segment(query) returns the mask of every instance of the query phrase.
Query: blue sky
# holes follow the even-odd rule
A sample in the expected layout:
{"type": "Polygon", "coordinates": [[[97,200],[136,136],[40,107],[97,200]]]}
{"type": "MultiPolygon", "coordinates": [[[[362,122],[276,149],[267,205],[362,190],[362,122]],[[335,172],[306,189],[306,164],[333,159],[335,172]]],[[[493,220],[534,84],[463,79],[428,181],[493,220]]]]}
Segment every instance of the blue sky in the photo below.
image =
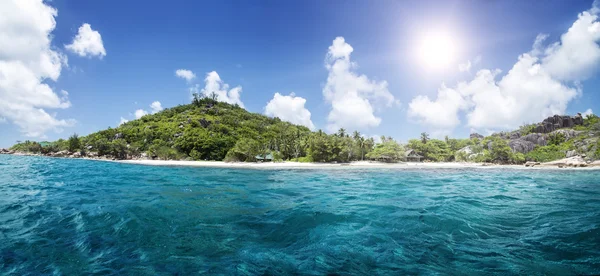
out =
{"type": "MultiPolygon", "coordinates": [[[[68,107],[29,106],[36,109],[41,108],[56,120],[70,120],[65,124],[33,133],[24,130],[25,119],[20,121],[13,109],[0,107],[0,147],[8,147],[17,140],[54,140],[75,133],[84,135],[109,127],[116,127],[122,118],[132,120],[137,109],[151,111],[150,104],[158,100],[165,108],[189,102],[191,88],[206,89],[204,79],[213,70],[230,89],[241,85],[240,99],[247,110],[262,113],[277,91],[285,97],[294,91],[294,97],[283,98],[278,110],[276,105],[270,114],[277,114],[289,106],[308,110],[314,127],[325,129],[336,127],[357,128],[365,135],[389,135],[403,142],[425,131],[441,136],[467,137],[471,131],[489,132],[513,126],[520,119],[508,114],[505,120],[492,118],[490,107],[456,85],[461,81],[468,83],[476,79],[479,69],[500,70],[495,79],[498,83],[517,62],[520,55],[530,52],[538,34],[547,34],[545,48],[559,41],[583,12],[592,8],[592,1],[430,1],[148,1],[80,1],[54,0],[45,4],[56,9],[56,26],[48,32],[50,49],[67,57],[56,80],[40,77],[60,98],[62,90],[68,91],[68,107]],[[354,117],[331,122],[328,118],[335,101],[346,98],[344,78],[339,78],[332,84],[327,80],[334,72],[326,68],[328,50],[338,36],[345,40],[340,46],[351,45],[351,54],[332,55],[338,61],[348,61],[350,76],[365,75],[370,84],[388,83],[386,89],[366,92],[356,97],[359,103],[367,102],[373,111],[367,115],[380,119],[353,126],[354,117]],[[447,35],[455,48],[449,63],[443,68],[427,68],[416,57],[423,35],[433,31],[447,35]],[[100,35],[106,55],[80,55],[64,46],[71,44],[84,22],[100,35]],[[193,71],[197,77],[189,83],[174,74],[179,68],[193,71]],[[469,71],[461,72],[458,67],[468,61],[472,63],[469,71]],[[458,95],[460,103],[444,100],[446,95],[458,95]],[[328,100],[324,94],[325,87],[333,88],[333,96],[328,100]],[[453,91],[438,94],[443,83],[453,91]]],[[[564,84],[555,97],[537,104],[519,123],[532,122],[543,117],[549,110],[563,110],[569,114],[600,109],[599,81],[596,72],[595,48],[590,45],[591,56],[580,61],[581,66],[565,73],[550,69],[557,65],[541,53],[539,62],[555,83],[564,84]]],[[[342,117],[363,112],[364,108],[340,102],[342,117]]],[[[18,55],[0,50],[0,60],[19,60],[18,55]]],[[[531,91],[530,101],[546,96],[543,91],[531,91]]],[[[0,86],[0,102],[6,93],[17,93],[0,86]]],[[[562,51],[567,56],[578,49],[563,47],[562,51]]],[[[515,84],[507,80],[502,89],[511,89],[515,84]]],[[[10,30],[13,26],[0,26],[0,32],[10,30]]],[[[495,90],[488,86],[479,88],[472,89],[495,90]]],[[[596,45],[596,37],[590,39],[596,45]]]]}

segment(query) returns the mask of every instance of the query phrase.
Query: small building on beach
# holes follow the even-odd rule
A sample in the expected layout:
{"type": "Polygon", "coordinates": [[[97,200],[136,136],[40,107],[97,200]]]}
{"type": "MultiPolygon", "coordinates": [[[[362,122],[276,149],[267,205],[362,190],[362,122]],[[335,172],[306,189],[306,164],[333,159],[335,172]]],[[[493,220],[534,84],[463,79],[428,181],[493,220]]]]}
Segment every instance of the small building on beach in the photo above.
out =
{"type": "Polygon", "coordinates": [[[424,157],[420,155],[415,151],[411,149],[410,149],[405,152],[405,160],[408,162],[421,162],[423,158],[424,157]]]}
{"type": "Polygon", "coordinates": [[[273,156],[270,152],[269,154],[263,155],[256,155],[255,158],[258,162],[269,162],[273,161],[273,156]]]}

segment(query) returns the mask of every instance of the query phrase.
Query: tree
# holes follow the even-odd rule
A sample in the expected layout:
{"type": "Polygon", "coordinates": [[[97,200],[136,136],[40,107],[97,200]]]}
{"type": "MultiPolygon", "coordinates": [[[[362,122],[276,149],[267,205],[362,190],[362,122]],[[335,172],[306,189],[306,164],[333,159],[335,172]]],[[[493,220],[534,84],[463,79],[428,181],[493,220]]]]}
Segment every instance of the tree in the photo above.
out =
{"type": "Polygon", "coordinates": [[[421,133],[421,141],[424,145],[425,144],[429,141],[429,134],[425,132],[421,133]]]}
{"type": "Polygon", "coordinates": [[[215,94],[217,93],[213,91],[212,93],[211,91],[210,98],[215,104],[217,102],[218,98],[218,94],[215,94]]]}
{"type": "Polygon", "coordinates": [[[338,137],[345,137],[346,135],[346,130],[344,128],[340,128],[338,131],[338,137]]]}
{"type": "Polygon", "coordinates": [[[68,151],[71,152],[75,152],[81,149],[81,143],[79,137],[75,132],[74,134],[69,137],[68,142],[68,151]]]}
{"type": "Polygon", "coordinates": [[[128,147],[127,142],[123,139],[114,139],[110,144],[111,148],[111,152],[114,157],[118,159],[127,159],[128,147]]]}
{"type": "Polygon", "coordinates": [[[251,161],[255,161],[257,155],[265,154],[264,150],[259,142],[253,139],[248,138],[244,138],[237,141],[237,142],[233,148],[229,150],[226,156],[226,161],[240,161],[244,162],[251,161]]]}
{"type": "Polygon", "coordinates": [[[385,142],[377,144],[373,150],[367,154],[368,159],[377,160],[388,162],[396,162],[404,158],[404,148],[399,144],[395,141],[391,140],[388,140],[385,142]]]}

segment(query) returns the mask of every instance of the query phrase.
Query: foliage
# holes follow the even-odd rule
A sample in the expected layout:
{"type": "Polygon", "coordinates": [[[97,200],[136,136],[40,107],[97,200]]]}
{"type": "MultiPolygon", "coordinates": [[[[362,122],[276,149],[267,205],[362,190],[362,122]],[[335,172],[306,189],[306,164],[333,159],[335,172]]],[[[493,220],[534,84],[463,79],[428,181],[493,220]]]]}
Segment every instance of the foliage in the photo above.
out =
{"type": "MultiPolygon", "coordinates": [[[[300,162],[347,162],[368,159],[397,161],[404,158],[404,147],[390,137],[382,136],[380,143],[375,143],[374,138],[366,138],[357,131],[341,129],[331,135],[321,131],[312,132],[308,128],[247,111],[241,107],[217,101],[216,93],[203,98],[200,94],[194,94],[191,104],[176,106],[123,124],[116,128],[108,128],[80,138],[76,133],[66,140],[61,139],[43,146],[39,143],[30,141],[19,142],[10,149],[26,152],[47,154],[65,150],[72,152],[85,150],[96,153],[100,156],[107,156],[121,159],[132,158],[145,152],[149,158],[170,159],[249,161],[256,161],[254,156],[271,153],[275,160],[294,160],[300,162]]],[[[431,139],[427,133],[421,133],[419,139],[410,139],[405,147],[414,150],[428,161],[460,161],[520,163],[526,160],[552,160],[562,157],[567,148],[574,148],[572,141],[565,141],[564,136],[560,134],[549,137],[549,146],[540,147],[525,155],[512,152],[506,141],[498,137],[489,137],[482,139],[454,139],[447,136],[443,140],[431,139]],[[472,149],[470,154],[459,150],[468,146],[472,149]]],[[[594,115],[585,117],[583,129],[600,131],[600,119],[594,115]]],[[[595,142],[584,152],[600,157],[600,146],[595,146],[595,142]]],[[[535,125],[525,125],[520,128],[522,136],[532,131],[535,125]]]]}
{"type": "Polygon", "coordinates": [[[509,161],[510,160],[512,151],[507,142],[507,141],[498,137],[492,137],[491,142],[490,156],[492,160],[492,161],[505,163],[509,161]]]}
{"type": "Polygon", "coordinates": [[[562,147],[557,145],[550,145],[546,146],[537,147],[532,151],[526,154],[526,159],[539,162],[547,162],[559,159],[565,158],[566,154],[562,147]]]}
{"type": "Polygon", "coordinates": [[[393,140],[385,140],[387,141],[377,144],[371,152],[366,155],[367,158],[374,160],[380,160],[388,162],[396,162],[404,159],[405,149],[399,144],[393,140]]]}
{"type": "Polygon", "coordinates": [[[524,136],[533,133],[535,129],[538,126],[535,124],[525,124],[519,127],[519,132],[521,136],[524,136]]]}
{"type": "Polygon", "coordinates": [[[310,156],[300,157],[295,160],[296,161],[302,163],[310,163],[314,162],[313,157],[309,155],[310,156]]]}
{"type": "Polygon", "coordinates": [[[258,141],[250,138],[243,138],[238,141],[233,148],[229,150],[224,160],[230,162],[240,161],[244,162],[249,161],[256,161],[256,155],[265,155],[265,152],[258,141]]]}
{"type": "Polygon", "coordinates": [[[430,139],[426,144],[422,140],[412,139],[408,141],[407,147],[416,151],[418,154],[423,156],[425,160],[441,162],[449,161],[453,161],[454,157],[454,153],[448,144],[444,141],[435,139],[430,139]]]}
{"type": "Polygon", "coordinates": [[[429,134],[425,132],[423,132],[422,134],[421,132],[420,138],[421,136],[421,141],[424,145],[425,144],[429,141],[429,134]]]}
{"type": "Polygon", "coordinates": [[[71,152],[75,152],[81,149],[81,142],[78,135],[75,133],[68,138],[68,151],[71,152]]]}
{"type": "Polygon", "coordinates": [[[566,138],[564,134],[562,133],[556,133],[548,136],[548,145],[559,145],[565,142],[566,140],[566,138]]]}
{"type": "Polygon", "coordinates": [[[9,149],[16,151],[26,152],[37,153],[41,153],[42,151],[42,147],[40,143],[32,141],[27,140],[23,142],[14,145],[9,149]]]}

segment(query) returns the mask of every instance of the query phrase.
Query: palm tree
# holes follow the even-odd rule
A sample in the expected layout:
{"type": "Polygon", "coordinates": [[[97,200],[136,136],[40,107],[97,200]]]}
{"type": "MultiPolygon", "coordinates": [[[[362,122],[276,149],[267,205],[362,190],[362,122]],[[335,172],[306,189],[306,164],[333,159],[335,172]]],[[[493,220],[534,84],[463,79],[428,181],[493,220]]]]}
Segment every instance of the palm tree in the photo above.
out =
{"type": "Polygon", "coordinates": [[[339,137],[343,137],[346,136],[346,130],[344,128],[340,128],[338,131],[338,135],[339,137]]]}
{"type": "Polygon", "coordinates": [[[421,133],[421,142],[424,144],[426,144],[429,139],[429,134],[425,133],[427,132],[422,132],[424,133],[421,133]]]}

